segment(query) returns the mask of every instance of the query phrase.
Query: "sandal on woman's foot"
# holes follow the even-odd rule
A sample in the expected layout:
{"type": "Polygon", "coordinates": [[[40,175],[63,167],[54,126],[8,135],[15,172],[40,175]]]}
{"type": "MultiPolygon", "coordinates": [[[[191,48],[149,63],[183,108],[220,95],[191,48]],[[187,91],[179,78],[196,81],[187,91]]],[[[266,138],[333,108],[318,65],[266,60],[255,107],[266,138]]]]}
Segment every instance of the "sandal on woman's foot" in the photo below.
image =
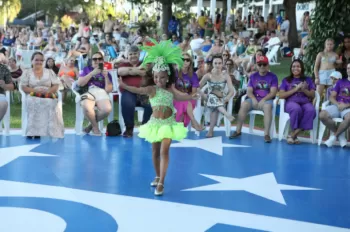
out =
{"type": "Polygon", "coordinates": [[[84,128],[83,131],[84,134],[89,134],[91,132],[92,128],[91,126],[88,126],[84,128]]]}
{"type": "Polygon", "coordinates": [[[301,143],[297,137],[295,137],[294,140],[294,144],[296,144],[297,145],[301,143]]]}
{"type": "Polygon", "coordinates": [[[91,131],[90,135],[95,136],[102,136],[102,133],[100,132],[97,133],[93,131],[91,131]]]}
{"type": "Polygon", "coordinates": [[[150,186],[155,187],[157,186],[160,179],[161,178],[156,176],[154,180],[150,183],[150,186]]]}
{"type": "Polygon", "coordinates": [[[207,138],[211,138],[214,137],[213,134],[207,133],[205,137],[207,138]]]}
{"type": "Polygon", "coordinates": [[[229,138],[229,139],[233,139],[238,137],[241,136],[241,132],[238,132],[237,131],[233,132],[233,133],[229,138]]]}
{"type": "Polygon", "coordinates": [[[163,195],[164,189],[164,185],[162,183],[158,183],[154,193],[154,195],[159,196],[163,195]],[[162,188],[162,190],[160,191],[158,191],[158,187],[161,186],[162,188]]]}
{"type": "Polygon", "coordinates": [[[288,136],[287,139],[287,143],[290,144],[295,144],[295,140],[291,137],[293,136],[288,136]]]}

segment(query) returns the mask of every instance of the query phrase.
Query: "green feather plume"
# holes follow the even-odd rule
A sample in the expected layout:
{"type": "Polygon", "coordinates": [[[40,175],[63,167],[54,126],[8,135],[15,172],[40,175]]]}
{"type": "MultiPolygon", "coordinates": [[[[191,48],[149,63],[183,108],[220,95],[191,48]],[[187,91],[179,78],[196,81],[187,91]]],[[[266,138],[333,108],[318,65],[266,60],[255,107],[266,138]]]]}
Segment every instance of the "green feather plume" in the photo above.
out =
{"type": "Polygon", "coordinates": [[[181,69],[183,65],[184,61],[183,60],[182,50],[177,46],[173,45],[171,40],[163,41],[159,42],[159,43],[155,40],[150,38],[150,41],[154,44],[156,45],[152,46],[141,46],[141,49],[147,52],[147,54],[142,64],[144,66],[149,63],[160,63],[157,65],[161,65],[161,63],[168,64],[174,64],[178,65],[178,68],[181,69]],[[162,57],[161,59],[159,58],[162,57]]]}

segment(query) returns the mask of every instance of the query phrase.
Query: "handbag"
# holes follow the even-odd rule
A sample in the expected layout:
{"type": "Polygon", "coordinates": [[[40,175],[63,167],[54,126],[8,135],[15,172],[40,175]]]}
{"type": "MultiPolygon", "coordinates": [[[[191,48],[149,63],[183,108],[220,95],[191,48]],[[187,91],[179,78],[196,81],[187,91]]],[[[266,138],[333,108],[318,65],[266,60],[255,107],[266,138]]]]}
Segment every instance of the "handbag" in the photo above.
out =
{"type": "Polygon", "coordinates": [[[74,90],[81,95],[82,95],[87,92],[88,92],[89,88],[89,86],[87,85],[82,86],[76,85],[75,86],[74,90]]]}
{"type": "Polygon", "coordinates": [[[121,128],[119,123],[118,120],[115,120],[108,123],[107,127],[106,136],[117,136],[121,135],[121,128]]]}

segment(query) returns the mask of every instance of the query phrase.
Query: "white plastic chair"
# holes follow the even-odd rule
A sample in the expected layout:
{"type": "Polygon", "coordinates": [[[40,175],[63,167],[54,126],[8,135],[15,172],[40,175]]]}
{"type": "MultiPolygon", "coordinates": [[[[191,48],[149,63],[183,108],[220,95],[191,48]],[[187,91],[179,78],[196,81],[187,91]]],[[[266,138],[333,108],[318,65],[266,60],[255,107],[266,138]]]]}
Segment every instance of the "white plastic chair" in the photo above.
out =
{"type": "Polygon", "coordinates": [[[20,65],[24,68],[30,68],[31,66],[31,59],[32,55],[36,52],[41,52],[38,50],[22,50],[21,53],[22,54],[20,62],[21,62],[20,65]]]}
{"type": "MultiPolygon", "coordinates": [[[[18,87],[21,94],[22,99],[22,103],[21,110],[22,110],[21,115],[21,124],[22,134],[24,137],[26,133],[27,123],[27,104],[26,99],[27,101],[27,95],[23,90],[21,84],[20,86],[20,83],[18,87]]],[[[62,107],[62,95],[60,91],[57,91],[58,100],[58,104],[62,107]]]]}
{"type": "MultiPolygon", "coordinates": [[[[225,133],[227,137],[229,137],[231,132],[231,122],[221,113],[220,112],[218,118],[217,123],[217,127],[219,127],[221,123],[222,118],[224,118],[225,133]]],[[[236,94],[236,90],[234,88],[234,93],[232,97],[231,97],[229,101],[226,109],[228,113],[232,113],[233,107],[233,99],[236,94]]],[[[205,110],[205,106],[201,106],[201,108],[200,115],[202,116],[205,110]]],[[[206,85],[200,90],[204,92],[208,87],[208,85],[206,85]]],[[[210,117],[210,114],[206,114],[205,117],[206,118],[210,117]]],[[[225,91],[228,91],[228,88],[226,84],[225,91]]],[[[201,117],[199,117],[198,122],[200,122],[201,117]]],[[[208,121],[207,119],[204,121],[208,121]]]]}
{"type": "MultiPolygon", "coordinates": [[[[280,108],[279,127],[279,129],[278,138],[280,142],[283,138],[288,136],[290,126],[287,126],[288,121],[289,123],[290,118],[289,114],[285,112],[285,99],[279,99],[280,108]]],[[[316,116],[314,120],[313,121],[313,128],[311,132],[310,133],[310,139],[312,143],[316,143],[317,138],[318,118],[319,112],[320,98],[319,94],[315,91],[315,97],[316,101],[314,106],[316,111],[316,116]]]]}
{"type": "MultiPolygon", "coordinates": [[[[318,142],[319,147],[322,143],[323,136],[326,129],[326,127],[322,122],[321,120],[320,123],[319,127],[318,142]]],[[[330,101],[325,101],[322,105],[322,110],[325,110],[328,105],[330,105],[330,101]]],[[[344,120],[341,118],[333,118],[333,121],[336,123],[340,123],[344,120]]]]}
{"type": "MultiPolygon", "coordinates": [[[[278,137],[277,136],[277,135],[275,123],[275,116],[278,97],[277,97],[273,100],[272,113],[272,120],[270,130],[270,137],[272,134],[272,138],[278,137]]],[[[255,115],[260,115],[264,116],[264,112],[259,110],[252,110],[247,114],[250,116],[249,129],[249,133],[252,134],[254,133],[255,115]]],[[[241,103],[242,103],[246,100],[247,96],[248,95],[244,95],[241,99],[241,103]]]]}
{"type": "MultiPolygon", "coordinates": [[[[108,117],[108,122],[109,122],[113,121],[114,117],[114,96],[119,95],[118,84],[118,78],[117,69],[110,69],[112,70],[108,70],[108,71],[112,78],[112,81],[113,89],[111,93],[109,93],[110,100],[111,102],[112,108],[111,112],[108,117]]],[[[120,96],[119,97],[120,99],[120,96]]],[[[120,105],[119,106],[120,108],[120,105]]]]}
{"type": "Polygon", "coordinates": [[[268,51],[266,55],[269,61],[269,64],[272,65],[280,65],[280,63],[278,63],[278,57],[279,47],[280,46],[276,45],[274,46],[268,51]]]}
{"type": "MultiPolygon", "coordinates": [[[[198,99],[196,102],[196,106],[194,110],[193,111],[194,117],[196,121],[200,124],[201,120],[201,99],[198,99]]],[[[189,132],[193,131],[192,130],[192,123],[190,122],[187,127],[189,132]]],[[[199,135],[199,131],[195,131],[195,133],[198,137],[199,135]]]]}
{"type": "MultiPolygon", "coordinates": [[[[84,116],[83,109],[81,105],[81,95],[77,92],[76,92],[75,88],[77,85],[77,81],[75,81],[72,86],[72,90],[75,95],[76,110],[76,114],[75,129],[77,135],[81,135],[83,132],[83,126],[84,116]]],[[[104,127],[103,120],[102,120],[98,122],[99,129],[102,133],[104,127]]],[[[96,110],[96,107],[95,108],[96,110]]]]}
{"type": "Polygon", "coordinates": [[[6,99],[8,103],[8,105],[6,113],[3,118],[1,122],[0,120],[0,132],[3,132],[3,128],[2,124],[4,124],[4,128],[5,132],[4,135],[9,135],[10,125],[10,103],[11,105],[10,100],[10,92],[8,91],[6,91],[5,96],[6,94],[6,99]]]}
{"type": "MultiPolygon", "coordinates": [[[[125,125],[124,120],[122,114],[121,100],[122,98],[122,91],[120,91],[119,86],[118,84],[117,87],[119,95],[119,100],[118,115],[119,122],[121,129],[121,131],[124,131],[125,129],[125,125]]],[[[135,107],[135,111],[137,112],[138,116],[138,122],[141,123],[143,119],[144,108],[142,107],[135,107]]]]}
{"type": "Polygon", "coordinates": [[[301,50],[300,48],[294,48],[293,51],[293,55],[292,60],[294,60],[298,58],[301,50]]]}

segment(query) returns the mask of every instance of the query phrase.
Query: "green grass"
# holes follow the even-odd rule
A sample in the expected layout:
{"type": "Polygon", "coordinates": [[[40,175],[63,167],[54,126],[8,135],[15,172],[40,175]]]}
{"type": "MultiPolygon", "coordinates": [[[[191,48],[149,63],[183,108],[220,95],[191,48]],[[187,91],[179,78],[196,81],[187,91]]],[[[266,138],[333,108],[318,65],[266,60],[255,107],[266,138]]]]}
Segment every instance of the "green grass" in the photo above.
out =
{"type": "MultiPolygon", "coordinates": [[[[75,100],[74,93],[72,97],[70,93],[69,93],[64,101],[63,110],[63,116],[65,128],[74,128],[75,124],[75,100]]],[[[21,128],[21,103],[17,100],[20,95],[19,91],[14,94],[14,101],[11,105],[11,128],[21,128]]],[[[275,73],[278,77],[280,81],[289,74],[289,67],[291,59],[287,58],[281,60],[281,64],[277,66],[271,66],[271,71],[275,73]]],[[[263,128],[263,121],[262,116],[256,116],[255,126],[259,128],[263,128]]],[[[115,119],[119,118],[118,117],[118,105],[116,101],[114,105],[115,119]]],[[[247,121],[248,124],[248,118],[247,121]]]]}

